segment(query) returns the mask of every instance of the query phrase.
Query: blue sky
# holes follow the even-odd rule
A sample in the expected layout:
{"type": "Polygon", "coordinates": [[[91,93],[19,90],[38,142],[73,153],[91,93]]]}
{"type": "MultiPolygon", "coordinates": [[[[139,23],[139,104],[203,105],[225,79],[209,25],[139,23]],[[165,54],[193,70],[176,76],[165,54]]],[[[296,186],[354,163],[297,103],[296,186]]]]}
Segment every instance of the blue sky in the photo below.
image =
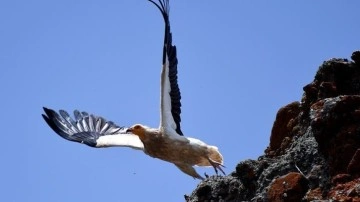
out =
{"type": "MultiPolygon", "coordinates": [[[[41,116],[43,106],[55,109],[64,109],[70,112],[77,109],[102,116],[126,127],[139,122],[156,128],[159,123],[159,84],[163,36],[163,20],[158,10],[145,0],[128,1],[63,1],[59,2],[39,0],[29,1],[14,0],[0,2],[0,77],[2,138],[1,155],[2,162],[1,171],[2,197],[3,201],[153,201],[183,201],[183,194],[189,194],[199,182],[184,174],[171,164],[146,156],[142,152],[125,148],[96,149],[67,141],[59,137],[46,125],[41,116]]],[[[233,171],[238,162],[247,159],[255,159],[262,154],[268,144],[271,129],[277,110],[290,102],[300,100],[303,92],[302,87],[312,81],[318,66],[325,60],[335,57],[349,58],[352,52],[360,48],[359,1],[335,1],[261,2],[229,0],[225,3],[220,1],[183,1],[172,1],[170,18],[174,42],[178,49],[179,69],[178,79],[182,95],[182,131],[187,135],[218,146],[224,157],[227,173],[233,171]]],[[[197,169],[201,173],[214,174],[213,168],[197,169]]]]}

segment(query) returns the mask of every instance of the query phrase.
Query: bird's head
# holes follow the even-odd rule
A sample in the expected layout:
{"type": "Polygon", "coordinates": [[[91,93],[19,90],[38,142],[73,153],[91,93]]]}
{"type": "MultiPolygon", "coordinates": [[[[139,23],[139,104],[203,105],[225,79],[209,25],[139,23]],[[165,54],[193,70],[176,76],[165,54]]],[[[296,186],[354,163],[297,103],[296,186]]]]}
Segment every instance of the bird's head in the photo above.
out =
{"type": "Polygon", "coordinates": [[[143,139],[145,136],[145,134],[147,127],[140,124],[136,124],[132,126],[126,130],[126,132],[130,132],[134,134],[135,135],[139,136],[140,139],[143,139]]]}

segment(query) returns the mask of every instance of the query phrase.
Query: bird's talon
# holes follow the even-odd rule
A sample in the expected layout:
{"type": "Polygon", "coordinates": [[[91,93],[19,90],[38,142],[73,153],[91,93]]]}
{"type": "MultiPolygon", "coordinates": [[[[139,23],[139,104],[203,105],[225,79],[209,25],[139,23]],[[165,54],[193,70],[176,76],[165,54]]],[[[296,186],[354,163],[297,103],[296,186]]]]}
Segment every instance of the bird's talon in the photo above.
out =
{"type": "Polygon", "coordinates": [[[224,168],[226,167],[221,164],[217,162],[210,159],[210,158],[208,159],[210,163],[213,167],[215,171],[216,175],[218,175],[218,169],[225,175],[226,175],[222,168],[220,167],[224,167],[224,168]]]}

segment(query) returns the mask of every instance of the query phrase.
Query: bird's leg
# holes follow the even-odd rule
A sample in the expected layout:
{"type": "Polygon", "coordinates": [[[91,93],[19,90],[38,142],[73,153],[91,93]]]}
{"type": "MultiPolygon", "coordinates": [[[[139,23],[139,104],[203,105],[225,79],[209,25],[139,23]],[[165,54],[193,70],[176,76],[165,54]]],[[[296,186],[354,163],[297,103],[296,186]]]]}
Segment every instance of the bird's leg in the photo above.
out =
{"type": "Polygon", "coordinates": [[[197,173],[195,169],[191,166],[186,164],[178,164],[174,163],[181,171],[197,179],[204,180],[204,178],[197,173]]]}
{"type": "Polygon", "coordinates": [[[222,168],[220,167],[224,167],[225,169],[225,166],[224,166],[220,163],[213,160],[209,158],[208,159],[209,163],[212,165],[214,169],[216,174],[218,174],[218,169],[225,175],[226,175],[222,168]]]}

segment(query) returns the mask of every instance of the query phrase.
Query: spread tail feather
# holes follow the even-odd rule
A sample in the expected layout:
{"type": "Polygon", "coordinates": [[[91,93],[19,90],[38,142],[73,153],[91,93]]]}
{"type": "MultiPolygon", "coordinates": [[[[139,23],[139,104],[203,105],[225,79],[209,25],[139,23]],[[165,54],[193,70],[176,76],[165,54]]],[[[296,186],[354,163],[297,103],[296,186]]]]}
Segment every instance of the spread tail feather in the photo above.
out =
{"type": "Polygon", "coordinates": [[[209,154],[210,159],[211,159],[216,162],[220,163],[222,166],[223,162],[223,158],[219,151],[218,152],[218,148],[214,146],[210,146],[212,147],[209,147],[209,151],[210,155],[209,154]]]}
{"type": "Polygon", "coordinates": [[[214,146],[208,146],[208,155],[206,158],[202,158],[196,165],[199,166],[211,166],[213,165],[209,162],[209,158],[210,159],[214,162],[218,163],[219,165],[223,165],[223,158],[219,151],[218,152],[218,148],[214,146]]]}

